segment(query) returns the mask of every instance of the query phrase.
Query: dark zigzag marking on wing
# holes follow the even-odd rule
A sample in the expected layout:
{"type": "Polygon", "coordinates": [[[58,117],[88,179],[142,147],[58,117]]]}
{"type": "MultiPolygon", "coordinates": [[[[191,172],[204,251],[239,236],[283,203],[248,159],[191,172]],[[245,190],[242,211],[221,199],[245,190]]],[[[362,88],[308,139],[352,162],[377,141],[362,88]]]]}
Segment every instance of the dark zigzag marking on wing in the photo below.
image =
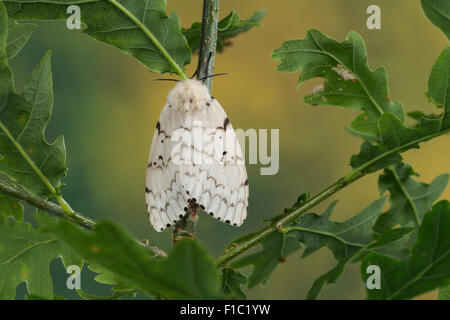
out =
{"type": "MultiPolygon", "coordinates": [[[[227,207],[233,207],[236,209],[238,204],[241,203],[243,204],[243,209],[247,206],[248,198],[248,194],[244,200],[240,199],[235,204],[231,204],[228,206],[228,199],[217,194],[213,197],[210,190],[202,189],[201,195],[204,193],[208,193],[210,198],[210,204],[217,196],[219,199],[219,204],[218,208],[220,208],[220,203],[224,203],[227,207]]],[[[167,208],[170,204],[170,200],[178,200],[178,196],[181,195],[181,199],[185,200],[184,199],[183,194],[179,191],[175,193],[177,197],[169,197],[165,204],[165,208],[160,209],[156,208],[158,210],[163,210],[167,215],[167,208]]],[[[176,181],[176,174],[180,172],[176,170],[175,176],[171,181],[168,188],[163,191],[169,191],[174,192],[173,185],[176,181]]],[[[214,183],[216,190],[219,186],[226,187],[222,184],[217,184],[217,180],[213,177],[207,174],[207,181],[211,179],[214,183]]],[[[243,186],[245,190],[246,185],[245,182],[240,184],[238,188],[229,189],[231,190],[230,194],[232,194],[235,190],[238,194],[243,186]]],[[[154,198],[158,197],[162,200],[161,192],[155,194],[152,189],[148,189],[148,193],[152,194],[154,198]]],[[[205,172],[209,173],[207,169],[203,169],[199,168],[199,174],[205,172]]],[[[186,176],[192,178],[198,175],[191,175],[186,172],[186,176]]],[[[206,203],[202,203],[199,200],[198,204],[206,207],[206,203]]],[[[234,210],[232,221],[236,214],[236,210],[234,210]]],[[[219,217],[213,216],[217,219],[219,217]]]]}

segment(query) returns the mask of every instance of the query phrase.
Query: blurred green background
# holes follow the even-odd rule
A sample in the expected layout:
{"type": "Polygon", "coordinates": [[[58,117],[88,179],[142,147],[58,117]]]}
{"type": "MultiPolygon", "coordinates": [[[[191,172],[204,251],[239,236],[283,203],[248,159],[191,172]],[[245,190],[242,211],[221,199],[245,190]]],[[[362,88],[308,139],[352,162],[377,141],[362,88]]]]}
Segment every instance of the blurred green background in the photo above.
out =
{"type": "MultiPolygon", "coordinates": [[[[429,71],[437,56],[447,43],[444,35],[427,20],[422,11],[418,0],[374,1],[359,0],[283,1],[261,0],[255,1],[221,0],[220,18],[235,8],[242,18],[248,18],[255,10],[266,9],[267,15],[262,22],[262,26],[234,39],[233,44],[217,57],[215,71],[229,74],[214,79],[213,94],[222,104],[235,128],[280,129],[280,170],[276,176],[259,175],[260,165],[248,165],[250,188],[249,218],[241,228],[234,228],[202,215],[198,226],[198,239],[217,256],[231,240],[262,228],[261,219],[272,217],[293,203],[298,195],[304,192],[315,194],[348,172],[350,156],[358,152],[361,141],[347,134],[344,129],[356,115],[356,111],[335,107],[312,107],[302,103],[301,98],[320,82],[316,79],[295,90],[298,74],[276,73],[277,62],[270,60],[271,51],[289,39],[303,38],[308,29],[315,28],[341,41],[350,30],[355,30],[365,38],[371,68],[387,66],[392,99],[402,101],[407,111],[419,109],[428,112],[436,111],[425,99],[429,71]],[[366,28],[366,8],[374,2],[381,7],[382,29],[371,31],[366,28]]],[[[78,31],[67,31],[64,22],[42,22],[25,49],[12,62],[16,77],[16,88],[22,88],[27,77],[48,49],[52,50],[55,101],[53,115],[46,136],[51,141],[62,133],[65,137],[69,170],[63,194],[75,209],[97,219],[107,218],[118,222],[140,238],[146,238],[165,249],[170,249],[170,230],[159,234],[150,227],[145,210],[144,187],[147,157],[155,124],[173,82],[151,82],[159,75],[150,72],[134,59],[105,44],[96,41],[78,31]]],[[[265,287],[259,286],[248,291],[249,298],[303,299],[315,279],[337,264],[326,247],[303,261],[299,259],[300,253],[293,255],[278,267],[265,287]]],[[[404,157],[421,175],[422,181],[429,182],[440,173],[449,172],[450,140],[447,136],[423,144],[421,150],[409,151],[404,157]]],[[[320,213],[334,199],[341,199],[332,218],[341,221],[353,215],[378,197],[377,173],[358,181],[324,203],[313,212],[320,213]]],[[[336,286],[327,286],[320,298],[341,299],[360,299],[365,297],[357,265],[351,265],[336,286]]],[[[177,11],[185,28],[201,18],[202,0],[168,0],[168,12],[177,11]]],[[[52,267],[58,294],[75,298],[76,294],[65,289],[66,274],[60,262],[53,262],[52,267]]],[[[92,280],[93,273],[85,269],[82,278],[82,289],[92,293],[107,293],[108,287],[99,288],[92,280]]],[[[196,64],[196,55],[186,74],[192,74],[196,64]]],[[[420,298],[435,298],[437,293],[431,292],[420,298]]],[[[24,286],[18,288],[18,297],[23,296],[24,286]]],[[[442,197],[450,199],[450,187],[442,197]]]]}

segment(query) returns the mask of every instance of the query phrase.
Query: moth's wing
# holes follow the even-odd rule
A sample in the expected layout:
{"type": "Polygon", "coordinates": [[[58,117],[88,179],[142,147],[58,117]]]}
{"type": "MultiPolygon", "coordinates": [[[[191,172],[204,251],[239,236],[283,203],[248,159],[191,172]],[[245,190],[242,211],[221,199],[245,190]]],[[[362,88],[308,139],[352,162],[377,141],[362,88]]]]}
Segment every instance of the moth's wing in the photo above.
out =
{"type": "Polygon", "coordinates": [[[163,109],[155,129],[149,156],[146,180],[146,198],[147,210],[151,224],[158,231],[162,231],[174,224],[185,214],[185,208],[187,204],[186,198],[183,196],[181,188],[180,169],[176,162],[172,161],[172,150],[174,150],[176,143],[171,138],[175,130],[183,127],[184,112],[175,110],[166,104],[163,109]]]}
{"type": "Polygon", "coordinates": [[[245,161],[238,140],[225,112],[217,100],[212,99],[207,107],[191,113],[185,120],[184,127],[189,129],[194,138],[191,148],[192,152],[192,165],[180,165],[180,176],[184,196],[196,201],[199,206],[209,214],[219,220],[239,227],[246,219],[247,213],[249,189],[245,161]],[[203,133],[201,139],[195,139],[199,132],[203,133]],[[198,158],[202,160],[197,163],[198,158]]]}

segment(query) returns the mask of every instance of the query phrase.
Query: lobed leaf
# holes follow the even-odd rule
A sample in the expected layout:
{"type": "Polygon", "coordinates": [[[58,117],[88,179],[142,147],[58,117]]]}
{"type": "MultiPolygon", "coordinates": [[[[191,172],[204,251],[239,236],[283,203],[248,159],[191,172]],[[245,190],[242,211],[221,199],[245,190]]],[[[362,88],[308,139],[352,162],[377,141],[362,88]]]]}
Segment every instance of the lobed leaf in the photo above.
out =
{"type": "Polygon", "coordinates": [[[406,127],[401,119],[389,112],[383,113],[378,120],[378,125],[381,139],[380,144],[376,145],[369,142],[364,142],[358,155],[352,157],[351,164],[354,170],[369,173],[401,161],[400,153],[413,148],[418,148],[420,143],[449,132],[450,130],[450,45],[440,54],[431,71],[428,83],[428,97],[435,103],[443,108],[443,112],[440,116],[426,117],[421,117],[417,126],[413,127],[406,127]]]}
{"type": "Polygon", "coordinates": [[[439,130],[441,131],[446,130],[450,128],[450,58],[450,46],[447,46],[439,56],[437,60],[433,66],[428,82],[428,91],[427,96],[438,105],[442,107],[444,110],[440,120],[439,130]]]}
{"type": "Polygon", "coordinates": [[[6,50],[8,60],[16,56],[28,41],[33,33],[37,26],[34,24],[20,24],[15,21],[9,20],[8,23],[8,34],[6,50]]]}
{"type": "Polygon", "coordinates": [[[450,130],[450,46],[448,46],[440,55],[432,68],[428,83],[428,94],[429,98],[444,109],[443,114],[439,117],[422,117],[417,127],[411,128],[406,127],[396,116],[390,113],[386,113],[381,116],[379,120],[379,125],[382,142],[388,149],[396,149],[400,151],[404,151],[411,148],[418,147],[418,143],[428,140],[450,130]]]}
{"type": "Polygon", "coordinates": [[[50,235],[44,234],[37,228],[33,228],[31,224],[12,220],[6,220],[0,223],[0,299],[14,299],[16,295],[16,286],[25,280],[29,295],[36,295],[48,299],[53,299],[53,286],[50,274],[50,262],[58,257],[67,255],[68,251],[56,238],[50,235]]]}
{"type": "Polygon", "coordinates": [[[183,70],[185,65],[190,63],[191,55],[186,39],[181,32],[179,17],[176,13],[166,16],[166,0],[95,0],[91,1],[75,0],[69,2],[57,0],[38,1],[20,0],[4,0],[9,16],[17,20],[33,20],[37,19],[56,20],[65,20],[71,15],[66,13],[68,5],[78,5],[81,10],[81,21],[86,27],[83,32],[98,40],[114,46],[124,53],[133,56],[151,71],[162,73],[177,73],[180,77],[185,78],[183,70]]]}
{"type": "Polygon", "coordinates": [[[312,287],[308,292],[306,299],[311,300],[317,299],[324,286],[328,284],[334,284],[340,278],[348,264],[358,261],[365,254],[375,249],[380,249],[386,246],[389,247],[394,243],[413,230],[410,228],[399,228],[390,230],[385,233],[378,236],[374,241],[355,251],[341,260],[340,260],[338,264],[328,272],[316,279],[312,287]]]}
{"type": "MultiPolygon", "coordinates": [[[[3,107],[0,111],[0,170],[12,178],[29,191],[40,196],[51,197],[63,186],[61,180],[66,174],[64,138],[60,136],[51,145],[45,140],[44,131],[50,118],[53,101],[50,53],[47,53],[33,72],[22,95],[18,95],[11,90],[1,98],[3,107]]],[[[1,81],[0,86],[5,87],[6,83],[1,81]]]]}
{"type": "Polygon", "coordinates": [[[443,31],[443,32],[447,37],[450,41],[450,3],[446,0],[421,0],[422,7],[426,15],[433,24],[443,31]]]}
{"type": "Polygon", "coordinates": [[[196,242],[184,241],[173,250],[167,259],[162,260],[153,258],[145,247],[141,246],[129,234],[113,223],[104,221],[97,224],[94,232],[86,232],[76,225],[67,221],[46,223],[46,228],[53,233],[64,243],[90,263],[95,264],[114,275],[113,281],[119,280],[132,286],[145,294],[152,296],[160,296],[170,299],[216,299],[222,297],[220,292],[221,281],[216,268],[206,250],[199,246],[196,242]]]}
{"type": "Polygon", "coordinates": [[[304,99],[306,103],[314,105],[334,105],[363,110],[362,114],[355,119],[350,126],[351,133],[371,141],[381,141],[377,124],[378,118],[385,112],[390,112],[394,114],[402,121],[404,120],[404,113],[402,105],[398,102],[391,101],[387,83],[386,69],[382,68],[372,71],[368,65],[365,45],[360,35],[355,32],[350,32],[345,41],[339,42],[324,35],[316,30],[309,30],[304,39],[285,41],[281,47],[273,51],[272,58],[281,62],[277,70],[283,72],[293,72],[302,71],[297,86],[310,79],[318,77],[325,79],[325,82],[304,99]]]}
{"type": "Polygon", "coordinates": [[[361,266],[361,273],[364,284],[369,276],[366,272],[368,265],[378,265],[381,271],[381,289],[366,290],[369,299],[408,299],[438,287],[443,287],[450,284],[450,203],[447,201],[441,201],[434,205],[432,210],[425,214],[423,221],[418,233],[418,237],[411,254],[410,257],[400,261],[377,253],[370,253],[363,258],[361,266]]]}
{"type": "Polygon", "coordinates": [[[360,153],[351,157],[350,163],[351,167],[355,170],[359,170],[364,173],[371,173],[389,166],[401,161],[402,159],[401,155],[397,152],[391,152],[386,146],[382,145],[375,145],[367,141],[364,141],[360,149],[360,153]]]}
{"type": "Polygon", "coordinates": [[[112,285],[115,286],[111,289],[114,291],[114,294],[131,291],[137,290],[131,285],[125,282],[117,276],[112,272],[99,265],[92,264],[88,266],[90,270],[99,274],[93,278],[95,281],[102,284],[112,285]]]}
{"type": "Polygon", "coordinates": [[[302,258],[306,257],[326,245],[333,253],[337,260],[341,260],[356,251],[372,242],[376,235],[373,230],[373,226],[381,213],[386,198],[382,198],[375,201],[354,216],[343,222],[337,222],[329,220],[337,202],[333,202],[322,215],[312,214],[312,213],[304,215],[297,220],[290,226],[285,228],[289,231],[290,236],[294,237],[306,247],[302,254],[302,258]]]}
{"type": "Polygon", "coordinates": [[[6,174],[25,188],[36,195],[49,197],[55,195],[62,186],[61,178],[66,175],[64,139],[60,137],[51,145],[45,140],[44,131],[50,117],[53,101],[51,66],[49,53],[47,53],[39,64],[34,70],[21,95],[15,94],[12,73],[9,67],[7,57],[8,22],[4,5],[1,2],[0,7],[0,148],[0,171],[6,174]]]}
{"type": "Polygon", "coordinates": [[[9,217],[13,217],[16,221],[20,221],[19,222],[23,220],[24,210],[22,203],[18,200],[14,198],[7,196],[3,194],[0,194],[0,223],[4,222],[3,221],[9,217]]]}
{"type": "Polygon", "coordinates": [[[233,298],[243,300],[247,298],[246,293],[242,290],[241,286],[247,284],[248,279],[244,274],[239,271],[229,267],[222,268],[222,291],[227,295],[233,298]]]}
{"type": "Polygon", "coordinates": [[[136,292],[132,291],[128,292],[114,292],[112,295],[108,296],[100,296],[88,293],[78,289],[76,290],[78,295],[85,300],[120,300],[122,297],[127,296],[135,296],[136,292]]]}
{"type": "Polygon", "coordinates": [[[266,284],[270,276],[280,262],[284,262],[286,258],[300,248],[300,244],[294,239],[282,233],[272,233],[260,242],[262,249],[258,252],[246,256],[232,263],[232,268],[240,268],[251,265],[254,266],[248,280],[248,287],[251,288],[259,283],[266,284]]]}
{"type": "Polygon", "coordinates": [[[398,163],[395,167],[385,169],[384,174],[379,177],[378,187],[381,195],[389,190],[390,196],[390,209],[379,217],[374,228],[378,232],[385,232],[397,225],[404,226],[419,226],[425,213],[432,207],[434,202],[439,199],[448,184],[449,176],[448,174],[441,175],[434,179],[432,183],[428,184],[415,180],[412,176],[417,175],[409,165],[404,163],[398,163]]]}
{"type": "Polygon", "coordinates": [[[438,299],[441,300],[450,300],[450,285],[449,285],[445,287],[441,287],[439,290],[438,299]]]}
{"type": "MultiPolygon", "coordinates": [[[[278,232],[270,235],[261,242],[263,248],[259,252],[248,255],[233,263],[231,267],[240,268],[253,264],[253,270],[249,278],[249,288],[261,282],[265,284],[278,263],[297,250],[303,245],[305,249],[302,254],[302,258],[306,257],[324,246],[328,247],[339,262],[335,269],[320,278],[311,293],[310,298],[318,295],[325,284],[329,282],[333,282],[339,278],[345,267],[350,261],[354,262],[357,251],[365,253],[368,248],[378,236],[373,229],[374,225],[381,213],[386,197],[375,201],[353,217],[343,222],[330,221],[329,218],[332,213],[337,202],[333,202],[322,215],[306,214],[278,232]]],[[[408,254],[398,237],[388,242],[386,236],[379,239],[385,242],[372,249],[386,255],[397,258],[403,258],[408,254]]],[[[302,194],[297,201],[303,202],[306,196],[302,194]]],[[[397,231],[403,235],[412,231],[410,230],[397,231]]]]}

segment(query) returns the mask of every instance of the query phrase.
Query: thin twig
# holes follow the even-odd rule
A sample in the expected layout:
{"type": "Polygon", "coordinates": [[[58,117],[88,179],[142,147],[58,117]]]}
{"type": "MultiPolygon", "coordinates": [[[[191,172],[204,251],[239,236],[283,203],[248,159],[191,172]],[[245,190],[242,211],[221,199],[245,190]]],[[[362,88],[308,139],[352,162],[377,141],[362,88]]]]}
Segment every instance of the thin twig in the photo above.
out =
{"type": "Polygon", "coordinates": [[[153,252],[155,257],[161,257],[165,258],[168,256],[166,252],[156,246],[152,245],[147,239],[143,239],[141,242],[151,251],[153,252]]]}
{"type": "MultiPolygon", "coordinates": [[[[17,199],[24,201],[29,204],[48,213],[53,216],[71,221],[89,230],[94,230],[97,223],[97,221],[84,215],[81,213],[74,211],[69,216],[59,205],[35,195],[23,189],[19,189],[13,184],[7,182],[0,179],[0,193],[11,197],[17,199]]],[[[138,242],[150,250],[154,256],[166,257],[167,255],[164,251],[152,245],[148,241],[144,242],[138,242]]]]}
{"type": "Polygon", "coordinates": [[[54,216],[68,220],[78,224],[88,229],[94,230],[95,225],[96,221],[80,213],[75,211],[69,216],[59,205],[35,195],[23,189],[19,189],[14,185],[10,183],[0,180],[0,193],[5,194],[9,196],[26,202],[33,206],[46,212],[54,216]]]}

